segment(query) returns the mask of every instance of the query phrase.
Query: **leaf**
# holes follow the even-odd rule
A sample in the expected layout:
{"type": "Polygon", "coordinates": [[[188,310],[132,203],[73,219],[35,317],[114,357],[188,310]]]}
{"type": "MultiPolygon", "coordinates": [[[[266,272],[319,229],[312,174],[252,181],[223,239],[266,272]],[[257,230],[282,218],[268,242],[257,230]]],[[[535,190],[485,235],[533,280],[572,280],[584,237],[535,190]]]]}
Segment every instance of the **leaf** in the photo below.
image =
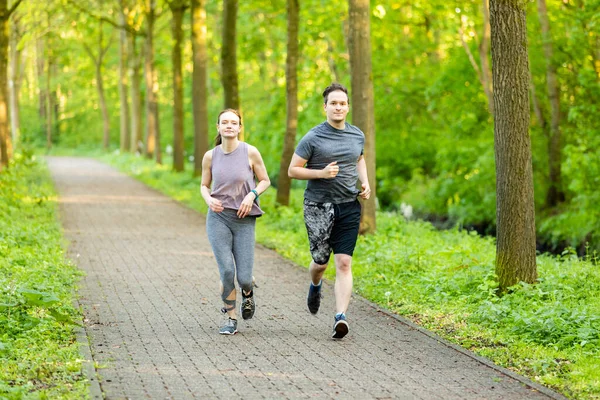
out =
{"type": "Polygon", "coordinates": [[[63,314],[55,310],[49,310],[50,315],[57,321],[73,325],[82,326],[81,324],[73,320],[70,315],[63,314]]]}
{"type": "Polygon", "coordinates": [[[19,304],[17,303],[0,303],[0,310],[4,310],[8,308],[17,306],[19,304]]]}
{"type": "Polygon", "coordinates": [[[43,306],[47,307],[57,303],[61,300],[54,294],[52,293],[46,293],[42,292],[32,289],[27,289],[25,288],[18,291],[25,297],[27,305],[43,306]]]}

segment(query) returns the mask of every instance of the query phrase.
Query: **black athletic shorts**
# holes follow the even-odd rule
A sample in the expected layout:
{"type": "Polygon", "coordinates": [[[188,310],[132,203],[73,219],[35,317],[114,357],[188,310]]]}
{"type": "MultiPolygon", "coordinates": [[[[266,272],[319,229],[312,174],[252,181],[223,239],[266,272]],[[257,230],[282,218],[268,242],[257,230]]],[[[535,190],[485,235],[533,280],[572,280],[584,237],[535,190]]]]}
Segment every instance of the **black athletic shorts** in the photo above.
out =
{"type": "Polygon", "coordinates": [[[334,254],[344,254],[352,256],[356,243],[360,224],[361,212],[361,203],[357,200],[346,203],[335,204],[333,203],[317,203],[304,199],[304,217],[310,245],[310,251],[315,263],[323,265],[328,263],[332,250],[334,254]]]}

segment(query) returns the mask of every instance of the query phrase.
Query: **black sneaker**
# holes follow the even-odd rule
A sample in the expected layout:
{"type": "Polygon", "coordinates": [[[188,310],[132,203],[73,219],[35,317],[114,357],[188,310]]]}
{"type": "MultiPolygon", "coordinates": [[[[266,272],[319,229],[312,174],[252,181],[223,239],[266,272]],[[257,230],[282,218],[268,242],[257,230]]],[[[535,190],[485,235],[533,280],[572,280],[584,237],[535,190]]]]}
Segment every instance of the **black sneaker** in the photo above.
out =
{"type": "Polygon", "coordinates": [[[255,312],[255,308],[256,308],[253,296],[253,292],[252,290],[248,296],[247,297],[244,293],[242,289],[242,297],[243,299],[241,305],[241,310],[242,318],[245,320],[251,319],[253,316],[255,312]]]}
{"type": "Polygon", "coordinates": [[[321,296],[322,281],[317,287],[311,282],[307,298],[307,305],[309,310],[312,314],[316,314],[318,311],[320,306],[322,295],[321,296]]]}
{"type": "Polygon", "coordinates": [[[344,313],[339,313],[341,314],[336,314],[335,319],[332,336],[332,338],[336,339],[340,339],[344,337],[348,332],[349,331],[349,327],[344,313]]]}

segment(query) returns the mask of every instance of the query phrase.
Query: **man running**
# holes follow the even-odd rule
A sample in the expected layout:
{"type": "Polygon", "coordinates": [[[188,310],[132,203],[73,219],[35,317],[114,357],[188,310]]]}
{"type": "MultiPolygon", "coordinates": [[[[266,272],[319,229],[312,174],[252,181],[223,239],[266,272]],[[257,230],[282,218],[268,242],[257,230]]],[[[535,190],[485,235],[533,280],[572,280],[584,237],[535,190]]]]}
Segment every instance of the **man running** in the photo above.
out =
{"type": "Polygon", "coordinates": [[[348,90],[341,84],[333,83],[323,93],[326,121],[312,128],[300,141],[292,158],[288,171],[288,177],[308,181],[305,192],[304,207],[304,217],[308,235],[312,260],[309,269],[311,280],[307,300],[308,310],[315,315],[319,310],[321,298],[322,277],[328,265],[331,252],[333,252],[336,271],[335,292],[336,310],[332,338],[342,339],[349,331],[346,315],[352,292],[353,279],[351,270],[352,258],[358,235],[361,213],[361,206],[357,198],[369,199],[371,191],[368,180],[366,163],[363,155],[365,138],[364,133],[357,127],[345,122],[349,109],[348,90]],[[362,191],[357,188],[357,183],[360,179],[362,191]]]}

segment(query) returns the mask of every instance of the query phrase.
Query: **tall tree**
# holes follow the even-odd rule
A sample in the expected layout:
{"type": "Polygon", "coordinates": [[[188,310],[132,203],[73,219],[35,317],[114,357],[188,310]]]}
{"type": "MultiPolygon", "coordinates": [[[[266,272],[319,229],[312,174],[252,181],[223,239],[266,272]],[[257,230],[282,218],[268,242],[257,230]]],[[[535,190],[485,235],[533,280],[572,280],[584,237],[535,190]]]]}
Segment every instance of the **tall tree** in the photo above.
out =
{"type": "Polygon", "coordinates": [[[287,0],[287,17],[288,21],[287,32],[286,80],[286,99],[287,103],[286,120],[286,130],[280,164],[276,200],[278,204],[285,205],[289,205],[291,182],[287,172],[291,159],[293,155],[298,122],[298,83],[297,68],[299,52],[298,48],[299,14],[299,4],[298,0],[287,0]]]}
{"type": "Polygon", "coordinates": [[[559,202],[564,201],[564,194],[561,183],[561,137],[560,122],[561,118],[560,103],[560,92],[558,84],[556,61],[554,60],[552,39],[546,4],[546,0],[538,0],[538,10],[541,28],[544,53],[546,61],[546,73],[547,89],[551,112],[550,125],[548,135],[549,178],[549,187],[546,198],[546,206],[551,208],[556,206],[559,202]]]}
{"type": "Polygon", "coordinates": [[[203,156],[208,150],[208,134],[209,128],[207,82],[208,77],[207,62],[208,58],[207,51],[206,0],[192,0],[192,13],[191,13],[193,64],[193,73],[192,94],[194,126],[194,176],[201,176],[202,168],[202,160],[203,156]]]}
{"type": "Polygon", "coordinates": [[[44,53],[44,37],[37,37],[35,44],[35,58],[36,72],[38,83],[39,88],[38,103],[38,112],[40,119],[45,119],[45,96],[47,95],[45,92],[45,86],[41,83],[44,82],[44,71],[46,63],[44,53]]]}
{"type": "Polygon", "coordinates": [[[489,21],[489,0],[482,0],[483,29],[481,41],[478,46],[479,56],[481,68],[475,59],[465,39],[465,27],[467,23],[467,19],[466,15],[461,15],[461,25],[459,32],[462,44],[473,68],[474,69],[481,84],[488,101],[488,111],[493,115],[494,111],[492,76],[492,72],[489,63],[490,24],[489,21]]]}
{"type": "Polygon", "coordinates": [[[497,215],[497,241],[496,272],[498,276],[501,292],[520,281],[533,283],[537,280],[535,218],[531,146],[529,132],[530,115],[529,108],[529,71],[526,28],[526,0],[490,0],[490,12],[495,116],[494,132],[496,167],[497,215]]]}
{"type": "Polygon", "coordinates": [[[483,33],[481,41],[479,45],[479,53],[482,70],[482,82],[485,93],[488,100],[488,107],[490,114],[494,115],[493,89],[491,73],[491,69],[489,63],[489,50],[490,37],[489,6],[489,0],[482,0],[482,10],[484,18],[483,33]]]}
{"type": "Polygon", "coordinates": [[[183,31],[182,26],[184,13],[187,7],[187,0],[172,0],[167,2],[172,12],[172,19],[171,24],[173,40],[172,55],[173,83],[174,98],[173,103],[173,138],[174,142],[173,157],[173,169],[180,172],[184,170],[184,129],[183,88],[182,53],[183,31]]]}
{"type": "Polygon", "coordinates": [[[9,126],[8,103],[8,84],[7,80],[9,33],[9,22],[11,14],[14,12],[21,2],[20,0],[15,1],[9,9],[8,4],[8,0],[0,0],[0,171],[9,164],[11,153],[11,139],[9,126]]]}
{"type": "Polygon", "coordinates": [[[130,78],[131,116],[130,127],[130,132],[131,136],[130,143],[130,151],[142,153],[144,151],[143,146],[142,103],[142,79],[141,72],[143,53],[138,47],[138,38],[145,36],[141,29],[144,16],[143,7],[138,0],[134,0],[126,15],[127,39],[128,43],[127,47],[128,51],[128,74],[130,78]]]}
{"type": "Polygon", "coordinates": [[[46,130],[46,146],[49,150],[52,144],[52,114],[46,110],[50,109],[49,102],[51,101],[50,84],[52,66],[51,57],[51,50],[46,54],[45,48],[50,48],[47,44],[49,41],[49,33],[44,37],[39,37],[36,41],[36,71],[39,89],[38,100],[38,112],[43,126],[40,126],[40,130],[46,130]]]}
{"type": "Polygon", "coordinates": [[[52,22],[57,13],[55,9],[49,7],[44,10],[46,20],[44,24],[45,32],[44,36],[39,38],[36,44],[39,47],[36,49],[38,80],[40,96],[40,114],[46,134],[46,146],[48,150],[52,147],[54,133],[58,120],[58,105],[57,92],[53,83],[57,74],[58,53],[56,49],[56,41],[55,34],[52,29],[52,22]]]}
{"type": "Polygon", "coordinates": [[[162,157],[160,145],[159,113],[157,92],[158,88],[157,76],[154,63],[154,26],[156,18],[156,0],[145,0],[146,33],[145,52],[145,71],[144,69],[146,88],[146,125],[145,154],[147,158],[155,157],[156,162],[162,164],[162,157]]]}
{"type": "Polygon", "coordinates": [[[10,120],[13,146],[17,147],[20,139],[20,91],[23,74],[24,64],[22,61],[22,52],[20,42],[23,33],[21,23],[21,14],[16,12],[12,14],[10,30],[10,52],[9,56],[10,68],[9,76],[10,116],[10,120]]]}
{"type": "Polygon", "coordinates": [[[223,0],[223,14],[222,37],[221,65],[222,77],[222,83],[224,91],[224,107],[238,109],[240,104],[239,95],[237,65],[237,20],[238,0],[223,0]]]}
{"type": "MultiPolygon", "coordinates": [[[[83,45],[85,50],[92,60],[95,66],[95,75],[96,85],[103,122],[103,147],[105,150],[109,148],[110,142],[110,120],[104,87],[103,75],[102,71],[104,58],[109,48],[111,43],[110,39],[104,44],[103,23],[101,20],[99,24],[98,47],[96,55],[94,51],[87,43],[83,42],[83,45]]],[[[50,114],[50,109],[46,109],[49,116],[50,114]]]]}
{"type": "MultiPolygon", "coordinates": [[[[351,73],[351,79],[352,122],[365,133],[365,156],[369,178],[374,182],[376,169],[374,103],[371,56],[370,19],[370,0],[349,0],[349,49],[351,73]]],[[[371,198],[363,202],[363,210],[360,229],[361,234],[373,233],[376,229],[376,187],[374,183],[371,187],[371,198]]]]}
{"type": "Polygon", "coordinates": [[[118,67],[119,78],[120,119],[120,149],[122,152],[129,151],[131,138],[130,127],[130,111],[128,93],[128,79],[127,75],[129,59],[128,48],[128,33],[125,28],[127,25],[127,17],[129,13],[129,6],[127,0],[119,0],[118,10],[119,24],[121,27],[119,30],[119,69],[118,67]]]}
{"type": "MultiPolygon", "coordinates": [[[[46,39],[47,48],[46,67],[44,79],[45,87],[45,103],[43,104],[44,108],[46,137],[46,146],[48,150],[52,147],[53,131],[52,127],[53,125],[53,118],[52,107],[53,99],[51,87],[52,79],[52,72],[54,68],[54,51],[51,44],[52,44],[49,32],[46,39]]],[[[50,26],[49,21],[48,17],[48,26],[50,26]]]]}
{"type": "Polygon", "coordinates": [[[128,35],[130,55],[130,70],[129,74],[131,78],[131,85],[130,89],[131,99],[131,132],[130,151],[143,153],[143,147],[142,101],[143,102],[141,89],[142,85],[142,78],[141,74],[142,60],[143,56],[137,45],[137,34],[129,33],[128,35]]]}
{"type": "Polygon", "coordinates": [[[336,52],[334,44],[330,37],[325,38],[327,45],[328,62],[332,77],[335,82],[340,82],[340,77],[337,64],[333,56],[336,52]]]}

